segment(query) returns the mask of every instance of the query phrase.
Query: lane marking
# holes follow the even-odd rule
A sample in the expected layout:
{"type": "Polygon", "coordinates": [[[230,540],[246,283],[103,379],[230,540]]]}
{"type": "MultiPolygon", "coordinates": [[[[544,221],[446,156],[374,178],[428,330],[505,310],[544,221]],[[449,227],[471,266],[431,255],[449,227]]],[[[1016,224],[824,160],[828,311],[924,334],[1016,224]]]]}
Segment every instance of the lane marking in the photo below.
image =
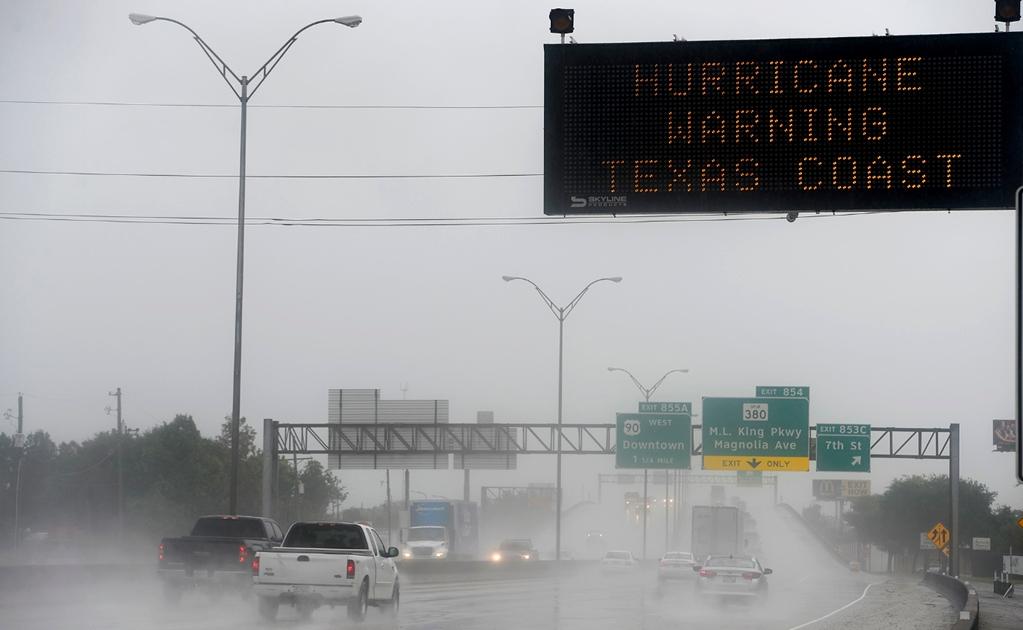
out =
{"type": "Polygon", "coordinates": [[[829,618],[846,609],[863,600],[866,596],[871,587],[879,584],[883,584],[885,582],[875,582],[867,585],[860,597],[823,616],[793,627],[788,630],[799,630],[807,627],[829,618]]]}

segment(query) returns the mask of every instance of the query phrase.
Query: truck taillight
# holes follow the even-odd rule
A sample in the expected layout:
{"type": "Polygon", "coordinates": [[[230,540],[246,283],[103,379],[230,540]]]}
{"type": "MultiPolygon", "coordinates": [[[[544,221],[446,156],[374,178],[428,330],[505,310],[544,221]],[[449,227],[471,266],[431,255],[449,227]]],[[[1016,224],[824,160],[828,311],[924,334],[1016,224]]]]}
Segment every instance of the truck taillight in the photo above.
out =
{"type": "Polygon", "coordinates": [[[716,572],[712,570],[702,569],[699,572],[700,577],[711,578],[716,577],[716,572]]]}
{"type": "Polygon", "coordinates": [[[260,568],[260,560],[258,554],[253,560],[251,566],[253,576],[258,576],[260,568]]]}
{"type": "Polygon", "coordinates": [[[354,579],[356,566],[354,559],[348,559],[346,569],[346,577],[349,579],[354,579]]]}
{"type": "Polygon", "coordinates": [[[165,558],[165,548],[163,543],[160,543],[158,547],[158,560],[162,562],[165,558]]]}
{"type": "Polygon", "coordinates": [[[240,564],[245,564],[248,560],[248,555],[249,551],[247,547],[243,545],[239,546],[238,554],[239,552],[238,560],[240,564]]]}

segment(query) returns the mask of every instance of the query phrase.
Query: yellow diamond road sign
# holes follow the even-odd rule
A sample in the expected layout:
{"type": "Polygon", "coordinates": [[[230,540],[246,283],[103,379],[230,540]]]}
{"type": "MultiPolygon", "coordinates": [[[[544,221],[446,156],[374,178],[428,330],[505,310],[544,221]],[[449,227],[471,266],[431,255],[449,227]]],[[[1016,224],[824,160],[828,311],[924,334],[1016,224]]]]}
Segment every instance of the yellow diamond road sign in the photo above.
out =
{"type": "Polygon", "coordinates": [[[1017,522],[1018,525],[1022,528],[1023,528],[1023,518],[1020,518],[1017,522]]]}
{"type": "Polygon", "coordinates": [[[940,521],[929,531],[927,535],[932,544],[939,549],[943,549],[948,545],[950,538],[950,532],[940,521]]]}

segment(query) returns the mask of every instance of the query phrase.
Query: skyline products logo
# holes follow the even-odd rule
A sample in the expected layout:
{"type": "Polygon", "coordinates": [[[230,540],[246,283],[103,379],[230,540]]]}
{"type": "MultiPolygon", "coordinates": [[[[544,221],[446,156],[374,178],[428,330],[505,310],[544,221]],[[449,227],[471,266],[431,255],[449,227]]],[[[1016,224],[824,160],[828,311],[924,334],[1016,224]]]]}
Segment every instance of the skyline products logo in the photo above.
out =
{"type": "Polygon", "coordinates": [[[571,208],[627,208],[627,195],[606,195],[582,197],[581,196],[570,196],[571,208]]]}

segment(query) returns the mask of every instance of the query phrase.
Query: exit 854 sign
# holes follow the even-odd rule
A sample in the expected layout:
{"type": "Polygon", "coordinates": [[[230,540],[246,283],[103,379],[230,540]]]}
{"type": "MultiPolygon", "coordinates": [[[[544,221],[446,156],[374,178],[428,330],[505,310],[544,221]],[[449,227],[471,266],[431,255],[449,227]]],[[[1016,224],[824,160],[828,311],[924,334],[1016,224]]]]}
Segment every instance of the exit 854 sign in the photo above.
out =
{"type": "Polygon", "coordinates": [[[1023,168],[1023,127],[1020,123],[1023,37],[1017,33],[817,39],[546,45],[544,213],[553,215],[611,213],[953,208],[1009,208],[1023,168]]]}

